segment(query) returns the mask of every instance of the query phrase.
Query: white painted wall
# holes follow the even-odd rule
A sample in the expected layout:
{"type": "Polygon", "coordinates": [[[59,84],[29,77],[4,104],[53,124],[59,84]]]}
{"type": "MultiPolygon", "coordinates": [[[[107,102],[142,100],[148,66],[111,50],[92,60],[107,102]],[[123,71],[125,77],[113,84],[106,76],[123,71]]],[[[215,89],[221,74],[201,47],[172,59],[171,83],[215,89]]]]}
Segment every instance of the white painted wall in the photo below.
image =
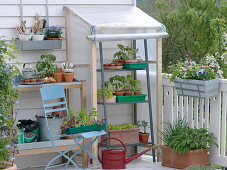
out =
{"type": "MultiPolygon", "coordinates": [[[[132,5],[136,2],[133,0],[49,0],[49,5],[50,25],[63,25],[63,31],[65,31],[65,19],[63,9],[63,5],[72,6],[80,4],[81,5],[94,5],[98,4],[111,5],[132,5]]],[[[20,0],[0,0],[0,36],[7,36],[7,39],[16,38],[18,37],[15,27],[20,24],[20,0]]],[[[21,95],[21,106],[18,112],[17,119],[21,119],[28,118],[35,119],[35,114],[39,115],[43,113],[38,91],[36,92],[26,92],[21,95]]],[[[66,43],[65,32],[63,35],[63,44],[62,49],[57,50],[35,51],[22,51],[17,54],[19,58],[19,62],[23,63],[29,61],[34,69],[36,63],[39,59],[40,55],[50,53],[56,55],[57,59],[56,64],[59,64],[66,60],[66,43]]],[[[37,11],[41,12],[41,16],[45,17],[46,14],[45,9],[45,0],[23,0],[23,8],[24,18],[27,22],[27,27],[31,26],[35,18],[34,17],[37,11]]],[[[52,155],[48,154],[43,155],[21,157],[16,159],[16,163],[20,168],[24,167],[28,167],[40,165],[45,165],[52,155]]],[[[106,50],[113,53],[114,48],[110,48],[106,50]]],[[[122,114],[118,115],[118,120],[121,120],[122,114]]],[[[74,101],[77,102],[76,95],[74,101]]],[[[73,91],[79,91],[77,88],[73,91]]],[[[127,119],[128,117],[124,118],[127,119]]],[[[79,110],[79,108],[76,109],[79,110]]]]}

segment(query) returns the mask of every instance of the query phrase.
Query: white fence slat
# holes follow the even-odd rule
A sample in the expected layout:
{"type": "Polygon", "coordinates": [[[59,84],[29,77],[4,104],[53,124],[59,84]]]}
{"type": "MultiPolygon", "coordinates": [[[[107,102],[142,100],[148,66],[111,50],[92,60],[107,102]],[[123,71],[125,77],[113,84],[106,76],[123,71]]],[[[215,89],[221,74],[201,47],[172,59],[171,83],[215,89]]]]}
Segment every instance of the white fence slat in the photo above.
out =
{"type": "Polygon", "coordinates": [[[226,122],[227,106],[227,93],[223,93],[222,108],[222,129],[221,144],[222,142],[221,149],[221,155],[224,156],[226,155],[226,139],[227,141],[226,134],[226,122]]]}
{"type": "Polygon", "coordinates": [[[174,123],[178,118],[178,97],[176,93],[176,89],[175,91],[174,100],[174,112],[173,117],[174,123]]]}
{"type": "Polygon", "coordinates": [[[183,96],[179,96],[179,111],[178,118],[182,119],[183,117],[183,112],[184,114],[183,107],[184,107],[183,104],[183,96]]]}
{"type": "Polygon", "coordinates": [[[164,89],[164,99],[163,114],[163,120],[165,123],[165,121],[173,123],[173,87],[167,86],[165,86],[164,89]]]}
{"type": "Polygon", "coordinates": [[[200,107],[199,118],[199,128],[203,128],[204,116],[204,99],[200,99],[200,105],[199,109],[200,107]]]}
{"type": "Polygon", "coordinates": [[[188,120],[190,127],[193,127],[194,123],[193,125],[193,111],[194,113],[193,105],[194,99],[191,97],[189,97],[189,102],[188,115],[188,120]]]}
{"type": "Polygon", "coordinates": [[[183,118],[187,120],[188,120],[188,97],[184,97],[184,103],[183,112],[184,110],[183,118]]]}
{"type": "Polygon", "coordinates": [[[209,103],[210,105],[209,99],[205,99],[205,117],[204,128],[209,128],[209,103]]]}
{"type": "Polygon", "coordinates": [[[195,98],[195,102],[194,107],[195,108],[194,111],[194,128],[198,128],[198,113],[199,107],[198,109],[199,105],[199,99],[197,98],[195,98]]]}
{"type": "Polygon", "coordinates": [[[220,155],[220,142],[221,120],[221,94],[218,94],[218,96],[211,99],[210,108],[211,108],[210,113],[210,130],[214,135],[217,139],[218,148],[215,146],[211,146],[211,149],[210,147],[211,154],[220,155]]]}

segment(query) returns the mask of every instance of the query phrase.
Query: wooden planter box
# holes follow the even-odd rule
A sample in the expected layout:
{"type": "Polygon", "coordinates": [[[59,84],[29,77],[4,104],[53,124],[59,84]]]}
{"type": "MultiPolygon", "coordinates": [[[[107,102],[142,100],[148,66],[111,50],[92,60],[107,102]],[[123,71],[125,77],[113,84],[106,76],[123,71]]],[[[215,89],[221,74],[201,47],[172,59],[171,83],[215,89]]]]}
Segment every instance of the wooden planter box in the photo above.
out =
{"type": "Polygon", "coordinates": [[[219,88],[219,79],[215,79],[206,81],[198,80],[191,80],[181,79],[177,79],[174,81],[177,92],[178,95],[183,96],[188,96],[200,98],[204,98],[208,99],[208,98],[217,96],[219,88]]]}
{"type": "Polygon", "coordinates": [[[182,153],[174,152],[170,147],[166,146],[161,146],[162,150],[162,166],[170,167],[172,168],[183,169],[193,165],[202,165],[206,166],[208,163],[208,150],[196,150],[181,154],[182,153]]]}
{"type": "MultiPolygon", "coordinates": [[[[141,129],[137,128],[133,128],[131,129],[112,130],[109,130],[109,134],[111,138],[112,137],[119,139],[125,144],[132,144],[139,143],[139,130],[141,129]]],[[[110,145],[117,145],[121,144],[119,142],[114,140],[110,140],[110,145]]],[[[105,139],[106,136],[104,134],[102,137],[102,140],[105,139]]]]}

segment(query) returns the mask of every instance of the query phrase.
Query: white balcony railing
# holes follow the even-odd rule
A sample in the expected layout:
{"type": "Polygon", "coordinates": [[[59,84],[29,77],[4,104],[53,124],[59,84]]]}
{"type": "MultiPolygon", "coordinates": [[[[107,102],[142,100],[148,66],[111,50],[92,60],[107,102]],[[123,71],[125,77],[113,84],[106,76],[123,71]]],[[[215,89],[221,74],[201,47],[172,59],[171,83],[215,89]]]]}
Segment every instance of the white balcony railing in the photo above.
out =
{"type": "Polygon", "coordinates": [[[227,166],[227,145],[226,147],[227,139],[227,125],[226,121],[227,117],[226,118],[227,110],[227,79],[222,79],[220,82],[220,91],[217,97],[214,97],[210,99],[201,99],[190,97],[177,96],[175,91],[174,84],[169,82],[169,78],[163,76],[163,90],[164,94],[163,103],[163,121],[167,121],[174,122],[177,118],[181,117],[186,118],[189,122],[191,127],[198,128],[208,128],[216,136],[217,140],[218,147],[214,146],[211,146],[210,151],[210,163],[215,164],[224,165],[222,166],[227,166]]]}

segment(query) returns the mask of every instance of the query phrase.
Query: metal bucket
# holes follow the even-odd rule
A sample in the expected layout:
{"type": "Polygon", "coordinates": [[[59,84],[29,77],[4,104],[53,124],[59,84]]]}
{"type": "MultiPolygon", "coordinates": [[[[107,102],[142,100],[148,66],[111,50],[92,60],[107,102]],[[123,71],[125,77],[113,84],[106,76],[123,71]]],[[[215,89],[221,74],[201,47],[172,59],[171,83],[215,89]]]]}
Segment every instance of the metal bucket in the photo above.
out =
{"type": "MultiPolygon", "coordinates": [[[[54,136],[61,135],[61,130],[60,128],[63,123],[63,117],[58,117],[52,118],[54,117],[48,117],[48,122],[50,130],[51,135],[54,136]]],[[[46,125],[45,117],[43,116],[36,116],[37,120],[40,133],[40,140],[43,141],[48,141],[50,140],[48,134],[47,123],[46,125]]],[[[56,139],[60,139],[60,137],[58,138],[54,138],[56,139]]]]}

